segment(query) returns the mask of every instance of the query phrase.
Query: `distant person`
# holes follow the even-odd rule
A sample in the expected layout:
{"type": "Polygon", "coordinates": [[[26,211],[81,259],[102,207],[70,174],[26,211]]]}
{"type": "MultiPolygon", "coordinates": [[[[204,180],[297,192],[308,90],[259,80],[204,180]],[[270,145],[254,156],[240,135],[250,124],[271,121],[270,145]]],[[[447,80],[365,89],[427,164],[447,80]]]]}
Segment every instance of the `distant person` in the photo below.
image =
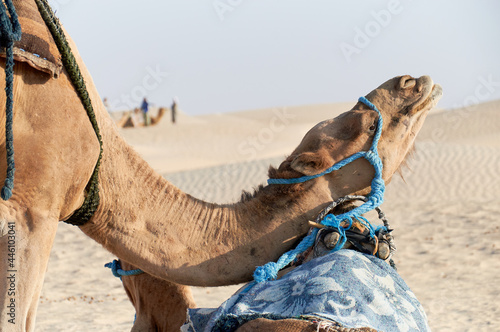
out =
{"type": "Polygon", "coordinates": [[[176,122],[177,105],[178,99],[177,101],[177,97],[175,97],[171,106],[171,120],[174,125],[176,122]]]}
{"type": "Polygon", "coordinates": [[[103,103],[108,112],[110,111],[109,106],[109,104],[107,99],[106,96],[103,100],[103,103]]]}
{"type": "Polygon", "coordinates": [[[143,111],[144,119],[144,126],[149,126],[150,124],[149,108],[149,104],[146,98],[144,97],[141,107],[142,113],[143,111]]]}

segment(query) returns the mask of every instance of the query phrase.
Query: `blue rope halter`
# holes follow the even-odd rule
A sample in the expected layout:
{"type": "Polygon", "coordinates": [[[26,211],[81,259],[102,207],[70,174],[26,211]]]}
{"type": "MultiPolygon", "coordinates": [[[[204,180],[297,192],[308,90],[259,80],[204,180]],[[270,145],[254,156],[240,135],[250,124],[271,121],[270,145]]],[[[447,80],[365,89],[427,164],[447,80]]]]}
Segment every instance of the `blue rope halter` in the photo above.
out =
{"type": "Polygon", "coordinates": [[[3,188],[1,190],[1,196],[3,200],[7,200],[11,197],[14,184],[14,178],[15,168],[14,157],[13,134],[12,126],[13,122],[13,86],[14,74],[13,69],[14,65],[13,50],[14,41],[19,41],[22,35],[21,28],[15,8],[10,0],[5,0],[5,6],[2,2],[0,6],[0,47],[6,48],[6,64],[5,68],[6,84],[5,90],[6,92],[6,139],[7,161],[7,174],[3,188]]]}
{"type": "Polygon", "coordinates": [[[117,260],[112,260],[114,261],[105,264],[104,266],[111,269],[114,276],[120,278],[120,281],[122,276],[129,276],[138,275],[144,273],[141,269],[137,269],[126,271],[122,269],[119,261],[117,260]]]}
{"type": "MultiPolygon", "coordinates": [[[[362,157],[369,161],[376,171],[371,183],[371,192],[367,197],[367,201],[361,205],[347,212],[337,216],[333,214],[327,214],[321,222],[321,224],[338,229],[342,239],[332,251],[336,251],[343,247],[346,241],[345,231],[351,228],[354,219],[358,220],[368,228],[372,237],[374,237],[376,231],[367,219],[361,215],[379,206],[383,203],[383,198],[385,190],[385,185],[382,175],[383,164],[378,154],[377,148],[381,135],[383,124],[382,115],[375,105],[373,104],[364,97],[360,97],[358,101],[361,102],[379,114],[377,128],[372,143],[371,147],[368,151],[358,152],[343,160],[335,164],[326,170],[320,173],[315,175],[289,179],[269,179],[267,184],[290,184],[301,183],[324,175],[332,172],[362,157]],[[340,224],[346,220],[347,226],[345,227],[340,224]]],[[[294,260],[298,254],[303,252],[313,245],[318,231],[316,228],[300,242],[296,248],[285,253],[275,262],[270,262],[262,266],[257,267],[253,275],[256,283],[269,280],[276,279],[279,270],[280,270],[294,260]]]]}

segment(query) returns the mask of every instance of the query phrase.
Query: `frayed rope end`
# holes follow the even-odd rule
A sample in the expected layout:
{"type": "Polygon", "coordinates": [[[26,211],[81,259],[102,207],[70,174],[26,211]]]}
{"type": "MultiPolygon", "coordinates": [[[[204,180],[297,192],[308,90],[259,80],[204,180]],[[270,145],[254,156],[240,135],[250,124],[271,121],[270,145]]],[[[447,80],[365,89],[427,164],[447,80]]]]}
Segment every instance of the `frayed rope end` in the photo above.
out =
{"type": "Polygon", "coordinates": [[[112,274],[116,277],[120,278],[121,280],[121,276],[118,272],[119,268],[120,270],[121,268],[120,264],[118,260],[112,260],[114,261],[105,264],[104,266],[111,269],[112,270],[112,274]]]}
{"type": "Polygon", "coordinates": [[[12,194],[12,189],[6,186],[4,186],[1,190],[1,198],[5,201],[9,200],[11,198],[12,194]]]}
{"type": "Polygon", "coordinates": [[[276,279],[279,271],[278,264],[274,262],[270,262],[262,266],[257,267],[253,275],[255,281],[258,283],[262,282],[276,279]]]}

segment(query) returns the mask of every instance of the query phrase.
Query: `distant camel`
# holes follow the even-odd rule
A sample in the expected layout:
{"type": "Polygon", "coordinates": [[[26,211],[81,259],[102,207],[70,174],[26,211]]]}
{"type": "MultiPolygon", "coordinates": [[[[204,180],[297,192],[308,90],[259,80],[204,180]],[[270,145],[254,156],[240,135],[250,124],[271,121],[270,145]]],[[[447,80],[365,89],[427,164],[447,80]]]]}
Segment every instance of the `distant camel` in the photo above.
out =
{"type": "MultiPolygon", "coordinates": [[[[126,112],[122,117],[117,123],[118,128],[126,128],[141,127],[145,127],[144,123],[140,121],[134,121],[134,117],[136,117],[136,115],[142,111],[138,108],[137,108],[132,112],[126,112]]],[[[157,116],[151,116],[150,119],[150,126],[153,126],[159,123],[161,119],[164,115],[166,111],[165,107],[160,107],[162,108],[159,108],[157,116]]]]}
{"type": "MultiPolygon", "coordinates": [[[[365,97],[372,101],[380,110],[384,120],[382,135],[378,150],[384,166],[383,176],[387,183],[404,162],[412,147],[415,139],[430,109],[435,106],[442,94],[441,86],[433,84],[431,77],[425,76],[415,79],[407,75],[390,79],[365,97]]],[[[376,112],[369,110],[363,103],[357,103],[352,109],[331,120],[323,121],[310,130],[299,145],[278,169],[270,168],[269,178],[286,178],[320,173],[335,163],[357,152],[368,150],[377,120],[376,112]]],[[[332,174],[317,179],[315,183],[296,184],[291,188],[281,186],[277,188],[272,185],[259,188],[249,200],[245,199],[233,205],[225,205],[228,209],[225,222],[231,224],[238,223],[232,220],[239,209],[252,209],[256,215],[248,215],[242,221],[242,239],[251,236],[247,233],[248,225],[267,225],[266,219],[282,219],[283,226],[287,219],[281,216],[287,213],[287,209],[282,210],[281,206],[302,206],[310,199],[322,200],[324,190],[332,190],[326,196],[332,199],[351,194],[366,194],[369,189],[370,180],[373,176],[373,168],[368,162],[359,160],[352,164],[347,165],[332,174]]],[[[136,310],[137,319],[131,331],[178,331],[180,327],[179,323],[185,318],[185,310],[193,305],[190,291],[187,286],[179,286],[146,274],[122,277],[124,287],[136,310]]],[[[261,319],[244,324],[238,331],[317,331],[311,322],[292,320],[272,321],[261,319]]],[[[227,265],[227,269],[242,269],[247,266],[251,271],[255,265],[242,255],[242,261],[227,265]]],[[[317,209],[304,209],[304,216],[312,220],[316,217],[317,209]]],[[[134,265],[122,261],[125,270],[135,269],[134,265]]],[[[267,239],[272,237],[273,231],[262,236],[267,239]]],[[[269,248],[268,243],[263,242],[260,244],[269,248]]],[[[234,228],[233,235],[240,231],[234,228]]],[[[299,234],[304,231],[298,231],[293,237],[299,234]]],[[[372,331],[368,329],[360,331],[372,331]]]]}

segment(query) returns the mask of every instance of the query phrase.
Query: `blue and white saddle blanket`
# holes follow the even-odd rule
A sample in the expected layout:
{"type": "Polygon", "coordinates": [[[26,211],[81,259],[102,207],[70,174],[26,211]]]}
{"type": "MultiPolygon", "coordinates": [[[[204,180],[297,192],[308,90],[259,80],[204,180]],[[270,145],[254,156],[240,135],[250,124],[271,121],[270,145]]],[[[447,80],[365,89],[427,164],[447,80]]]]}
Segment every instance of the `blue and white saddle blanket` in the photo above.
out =
{"type": "Polygon", "coordinates": [[[351,250],[340,250],[312,260],[300,266],[279,279],[255,284],[249,289],[242,289],[216,309],[189,309],[187,322],[180,330],[186,332],[233,331],[246,322],[258,318],[280,319],[306,317],[312,317],[316,319],[334,321],[351,328],[368,327],[381,331],[430,331],[425,313],[421,305],[411,290],[393,268],[383,261],[375,257],[351,250]]]}

